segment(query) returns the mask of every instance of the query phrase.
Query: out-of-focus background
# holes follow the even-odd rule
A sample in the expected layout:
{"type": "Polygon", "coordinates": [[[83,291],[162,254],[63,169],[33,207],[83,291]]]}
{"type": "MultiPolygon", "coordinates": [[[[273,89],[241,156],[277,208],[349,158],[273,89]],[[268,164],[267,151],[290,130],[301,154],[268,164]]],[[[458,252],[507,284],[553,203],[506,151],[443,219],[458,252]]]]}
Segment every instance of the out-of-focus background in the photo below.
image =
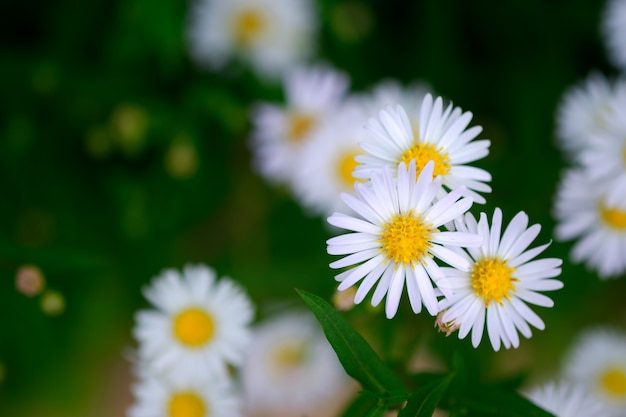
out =
{"type": "MultiPolygon", "coordinates": [[[[135,311],[148,306],[140,291],[161,269],[201,262],[242,283],[257,306],[278,302],[302,305],[293,288],[302,288],[330,300],[336,285],[324,241],[332,235],[323,218],[308,215],[286,190],[267,184],[251,167],[249,106],[260,101],[281,102],[281,84],[263,79],[243,64],[217,71],[200,66],[190,58],[185,33],[190,3],[166,0],[20,2],[7,0],[0,5],[0,415],[9,417],[120,416],[132,400],[127,355],[135,344],[131,334],[135,311]],[[34,265],[45,278],[45,290],[31,297],[15,288],[19,269],[34,265]]],[[[618,73],[608,62],[599,29],[602,2],[529,0],[521,2],[386,1],[320,0],[314,2],[319,20],[314,61],[326,61],[351,76],[351,92],[364,91],[384,79],[427,82],[434,91],[474,114],[472,124],[479,124],[492,142],[489,156],[475,164],[491,172],[493,192],[487,198],[486,212],[502,206],[506,222],[521,209],[543,226],[538,243],[553,239],[552,201],[560,173],[566,163],[554,140],[555,111],[564,91],[596,71],[611,77],[618,73]]],[[[459,348],[478,361],[486,374],[501,375],[522,370],[531,373],[556,367],[561,353],[579,330],[589,325],[626,323],[626,279],[600,281],[596,274],[568,261],[569,243],[553,242],[546,255],[563,258],[564,289],[553,293],[554,309],[537,308],[547,325],[517,350],[494,353],[486,342],[474,351],[469,343],[435,332],[431,317],[411,316],[404,300],[398,318],[388,322],[382,313],[364,307],[350,314],[356,324],[368,321],[370,333],[396,334],[383,349],[392,360],[416,336],[443,354],[459,348]]]]}

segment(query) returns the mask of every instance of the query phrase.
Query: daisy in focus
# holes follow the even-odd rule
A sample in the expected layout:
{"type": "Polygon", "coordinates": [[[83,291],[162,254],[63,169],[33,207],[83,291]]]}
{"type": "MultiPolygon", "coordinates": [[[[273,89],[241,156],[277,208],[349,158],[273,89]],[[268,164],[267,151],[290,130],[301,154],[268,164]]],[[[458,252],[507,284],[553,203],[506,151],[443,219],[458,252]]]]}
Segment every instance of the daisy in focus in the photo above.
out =
{"type": "Polygon", "coordinates": [[[254,330],[252,346],[241,369],[241,379],[247,415],[251,417],[309,416],[316,417],[336,415],[355,391],[355,386],[345,372],[314,318],[310,314],[291,312],[275,316],[256,326],[254,330]]]}
{"type": "Polygon", "coordinates": [[[623,71],[626,71],[626,0],[608,0],[605,5],[603,13],[602,30],[609,58],[619,68],[623,71]]]}
{"type": "Polygon", "coordinates": [[[560,275],[562,261],[556,258],[534,259],[549,246],[549,243],[530,249],[528,247],[540,232],[540,225],[536,224],[528,227],[528,216],[523,212],[519,212],[511,221],[502,234],[502,211],[496,207],[490,227],[485,213],[481,213],[479,222],[469,213],[454,222],[456,230],[468,233],[477,233],[482,237],[483,245],[479,247],[471,247],[458,253],[470,267],[465,270],[443,268],[453,291],[453,295],[442,300],[439,307],[444,312],[441,321],[449,325],[458,326],[459,339],[465,338],[472,331],[471,341],[474,348],[480,344],[486,322],[487,332],[494,351],[500,350],[501,343],[507,349],[520,346],[518,332],[529,339],[532,334],[529,324],[540,330],[544,330],[544,322],[527,305],[527,303],[547,307],[553,307],[553,301],[538,291],[550,291],[562,288],[562,282],[552,278],[560,275]]]}
{"type": "Polygon", "coordinates": [[[200,64],[216,69],[224,67],[228,62],[237,59],[248,64],[259,74],[269,79],[277,79],[312,55],[318,23],[313,1],[308,0],[194,0],[189,14],[187,35],[192,57],[200,64]]]}
{"type": "Polygon", "coordinates": [[[607,416],[609,411],[605,405],[595,397],[589,393],[586,387],[576,384],[563,381],[558,383],[550,382],[534,387],[524,395],[535,404],[558,417],[574,417],[607,416]]]}
{"type": "Polygon", "coordinates": [[[466,195],[472,197],[476,203],[484,204],[487,200],[478,193],[491,192],[491,187],[484,182],[491,181],[491,175],[483,169],[466,165],[487,156],[490,140],[473,140],[483,131],[481,126],[468,127],[473,115],[449,104],[444,110],[442,97],[433,100],[431,95],[427,94],[422,102],[418,122],[419,131],[415,134],[410,120],[403,106],[387,107],[380,111],[378,119],[370,118],[367,127],[371,134],[372,140],[360,144],[367,153],[356,158],[359,163],[355,170],[354,177],[368,179],[384,166],[396,167],[401,162],[407,163],[414,158],[417,164],[418,175],[429,160],[435,161],[433,175],[442,177],[442,183],[447,189],[452,190],[460,186],[466,187],[466,195]]]}
{"type": "Polygon", "coordinates": [[[626,416],[626,334],[616,330],[606,328],[594,328],[581,333],[573,343],[566,355],[563,364],[563,370],[564,376],[587,387],[593,395],[610,408],[614,416],[626,416]]]}
{"type": "Polygon", "coordinates": [[[592,73],[586,80],[568,89],[563,96],[557,110],[556,131],[557,143],[571,159],[576,160],[580,152],[593,147],[595,134],[602,131],[607,125],[607,117],[613,113],[613,102],[619,98],[621,92],[626,90],[626,84],[623,80],[614,82],[609,81],[606,77],[598,73],[592,73]]]}
{"type": "Polygon", "coordinates": [[[346,209],[339,196],[343,192],[349,192],[353,190],[354,184],[357,180],[352,174],[357,164],[355,157],[363,152],[358,143],[366,137],[367,133],[363,126],[363,121],[367,119],[359,106],[354,103],[347,103],[302,146],[302,157],[299,164],[294,168],[293,183],[293,191],[301,205],[314,214],[329,215],[334,211],[346,209]]]}
{"type": "Polygon", "coordinates": [[[345,257],[330,264],[331,268],[351,268],[335,276],[340,283],[337,290],[343,291],[360,282],[354,301],[359,304],[377,283],[372,299],[372,305],[377,306],[386,295],[385,313],[388,319],[395,316],[405,284],[412,309],[416,313],[420,312],[423,304],[431,315],[438,314],[437,295],[433,283],[445,294],[447,282],[444,272],[434,259],[438,259],[462,271],[468,271],[470,266],[469,260],[449,249],[448,246],[479,246],[483,240],[475,233],[452,231],[440,231],[439,227],[466,212],[472,205],[471,198],[463,197],[464,187],[457,188],[435,203],[435,198],[441,189],[441,176],[433,178],[434,162],[428,162],[417,177],[415,159],[407,165],[403,162],[393,169],[398,172],[395,180],[390,167],[384,166],[380,175],[372,174],[371,183],[356,183],[354,187],[355,195],[344,193],[341,198],[357,214],[351,215],[336,213],[327,219],[331,225],[353,232],[331,238],[327,242],[327,252],[332,255],[341,255],[345,257]]]}
{"type": "Polygon", "coordinates": [[[553,213],[557,221],[555,232],[555,238],[562,241],[571,240],[576,241],[571,251],[571,258],[575,263],[585,262],[588,269],[597,271],[599,277],[603,279],[620,277],[626,270],[626,190],[616,196],[620,204],[612,204],[607,197],[616,193],[611,189],[611,185],[591,179],[586,170],[578,169],[573,169],[566,171],[557,189],[553,213]]]}
{"type": "Polygon", "coordinates": [[[262,103],[256,106],[252,115],[253,128],[250,141],[253,157],[253,166],[265,179],[274,184],[292,186],[294,173],[305,156],[302,150],[304,146],[320,129],[323,124],[332,119],[335,114],[343,105],[350,80],[345,74],[323,65],[307,68],[298,68],[286,77],[284,87],[285,101],[284,105],[262,103]]]}
{"type": "Polygon", "coordinates": [[[249,342],[250,332],[249,326],[253,318],[253,306],[244,291],[233,281],[227,278],[217,279],[214,270],[202,265],[184,267],[182,274],[172,269],[164,270],[143,292],[155,309],[139,311],[136,316],[136,325],[133,331],[135,337],[139,343],[139,360],[160,377],[184,379],[194,377],[208,377],[226,373],[227,365],[237,365],[241,363],[249,342]]]}
{"type": "Polygon", "coordinates": [[[183,380],[172,379],[167,382],[149,375],[149,372],[143,372],[143,377],[133,385],[132,389],[135,400],[127,411],[127,417],[237,417],[242,415],[241,408],[241,401],[234,391],[228,379],[204,379],[200,380],[187,377],[183,380]]]}

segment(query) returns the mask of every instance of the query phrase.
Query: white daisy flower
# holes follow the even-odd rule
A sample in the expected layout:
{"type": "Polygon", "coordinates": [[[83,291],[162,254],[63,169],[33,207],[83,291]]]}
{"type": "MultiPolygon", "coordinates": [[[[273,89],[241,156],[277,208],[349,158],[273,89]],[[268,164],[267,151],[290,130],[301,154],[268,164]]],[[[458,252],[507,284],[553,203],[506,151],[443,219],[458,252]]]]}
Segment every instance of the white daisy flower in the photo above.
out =
{"type": "Polygon", "coordinates": [[[300,68],[291,73],[284,81],[285,103],[282,105],[263,103],[256,106],[253,112],[253,128],[251,140],[254,167],[271,183],[292,185],[295,170],[302,160],[302,148],[317,132],[324,123],[331,119],[344,103],[344,96],[349,84],[349,79],[345,74],[323,65],[307,68],[300,68]]]}
{"type": "Polygon", "coordinates": [[[608,0],[604,7],[601,27],[609,57],[614,64],[623,71],[626,71],[626,0],[608,0]]]}
{"type": "Polygon", "coordinates": [[[612,204],[607,197],[616,193],[611,188],[611,184],[605,184],[591,179],[587,171],[580,169],[573,169],[565,172],[557,190],[553,212],[557,222],[555,230],[555,238],[561,241],[568,240],[576,240],[571,252],[571,258],[575,263],[585,262],[588,269],[596,270],[601,279],[620,277],[626,270],[626,191],[621,192],[620,204],[612,204]]]}
{"type": "Polygon", "coordinates": [[[234,417],[241,416],[241,400],[235,392],[228,379],[221,378],[200,380],[192,378],[176,379],[165,381],[156,377],[148,372],[141,372],[145,374],[133,385],[132,389],[135,400],[127,411],[127,417],[234,417]]]}
{"type": "Polygon", "coordinates": [[[160,376],[175,378],[179,376],[196,375],[207,377],[225,372],[228,364],[237,365],[241,363],[245,350],[248,346],[250,331],[249,326],[253,318],[253,306],[244,291],[232,280],[224,278],[218,281],[214,270],[202,265],[184,267],[182,275],[177,271],[172,269],[164,270],[143,292],[156,309],[139,311],[136,316],[136,325],[133,333],[139,344],[138,349],[139,359],[160,376]]]}
{"type": "Polygon", "coordinates": [[[444,269],[453,290],[453,296],[443,299],[440,304],[441,311],[448,310],[443,313],[442,322],[459,325],[459,338],[464,339],[472,329],[472,346],[477,347],[481,341],[486,320],[488,336],[495,351],[499,351],[501,342],[507,349],[520,346],[518,332],[527,338],[531,337],[530,324],[539,329],[544,330],[544,322],[525,303],[529,303],[545,307],[553,307],[553,301],[537,291],[547,291],[559,289],[563,286],[562,282],[551,278],[558,276],[561,272],[562,260],[555,258],[532,260],[550,245],[548,243],[531,249],[527,248],[538,235],[541,227],[537,224],[528,227],[528,216],[523,212],[519,212],[512,220],[501,235],[502,223],[502,214],[501,209],[495,208],[490,228],[485,213],[481,213],[479,222],[469,213],[462,219],[456,219],[454,223],[457,230],[468,233],[478,233],[483,239],[483,245],[477,248],[469,248],[458,253],[470,267],[466,270],[444,269]]]}
{"type": "Polygon", "coordinates": [[[302,205],[315,214],[329,215],[334,211],[346,209],[339,196],[343,192],[353,191],[354,184],[357,179],[352,175],[357,163],[354,157],[364,152],[358,144],[368,134],[362,125],[367,118],[358,105],[351,103],[345,105],[302,146],[302,157],[298,166],[294,168],[293,181],[293,191],[302,205]]]}
{"type": "Polygon", "coordinates": [[[195,0],[190,10],[188,21],[188,39],[192,57],[200,64],[217,69],[224,67],[231,60],[238,59],[251,65],[260,75],[270,79],[277,79],[312,55],[318,23],[314,3],[310,0],[195,0]]]}
{"type": "Polygon", "coordinates": [[[612,102],[615,98],[617,86],[612,83],[603,75],[599,73],[592,73],[586,80],[569,88],[563,95],[557,109],[556,131],[557,143],[570,158],[575,159],[580,152],[593,146],[593,135],[605,128],[607,116],[612,112],[612,102]]]}
{"type": "Polygon", "coordinates": [[[252,346],[241,369],[241,380],[243,391],[243,397],[248,416],[308,416],[337,415],[337,407],[344,404],[349,395],[354,394],[354,385],[343,369],[337,358],[335,353],[325,338],[318,324],[310,314],[295,312],[288,313],[284,312],[261,323],[254,329],[252,346]]]}
{"type": "Polygon", "coordinates": [[[564,381],[557,382],[549,382],[536,386],[527,392],[525,396],[538,406],[553,414],[557,417],[588,417],[593,416],[602,417],[606,417],[609,412],[606,406],[589,392],[586,388],[581,385],[564,381]]]}
{"type": "Polygon", "coordinates": [[[397,167],[397,181],[393,178],[390,167],[384,166],[380,175],[373,174],[370,184],[356,183],[354,187],[356,196],[344,193],[341,198],[357,214],[353,216],[337,212],[327,219],[331,225],[354,232],[332,238],[327,241],[329,255],[348,255],[330,264],[331,268],[353,267],[337,275],[336,280],[340,282],[338,290],[345,290],[362,280],[355,297],[355,303],[359,304],[378,281],[377,287],[372,298],[372,305],[377,306],[386,294],[386,317],[391,318],[396,314],[405,282],[411,306],[415,313],[420,313],[423,302],[431,316],[438,313],[436,293],[431,280],[445,293],[446,279],[442,270],[433,258],[438,258],[448,264],[467,272],[470,265],[468,261],[451,250],[447,246],[478,246],[482,239],[474,233],[440,231],[439,227],[466,212],[472,205],[472,198],[461,198],[465,187],[457,188],[438,201],[433,202],[441,187],[441,177],[433,178],[434,162],[428,162],[417,178],[415,161],[411,160],[408,167],[402,162],[397,167]]]}
{"type": "Polygon", "coordinates": [[[356,157],[359,164],[355,170],[354,176],[360,178],[369,178],[383,166],[389,165],[396,166],[402,162],[408,163],[412,158],[417,161],[418,175],[428,161],[433,160],[435,164],[434,175],[442,177],[442,184],[448,189],[454,189],[462,185],[467,188],[466,193],[473,198],[475,202],[483,204],[485,200],[478,192],[490,192],[492,188],[484,182],[491,180],[491,175],[483,169],[466,165],[486,156],[491,142],[487,139],[471,141],[482,131],[482,127],[477,126],[467,129],[472,117],[470,112],[463,113],[461,109],[450,104],[444,111],[443,101],[439,96],[435,101],[428,93],[422,102],[418,125],[420,131],[415,135],[408,115],[402,106],[387,107],[379,112],[379,119],[370,118],[367,128],[371,133],[372,141],[360,143],[367,154],[356,157]]]}
{"type": "Polygon", "coordinates": [[[565,356],[563,364],[563,372],[566,378],[584,385],[599,399],[611,408],[615,416],[626,416],[626,333],[617,330],[606,328],[595,328],[586,330],[578,336],[565,356]]]}

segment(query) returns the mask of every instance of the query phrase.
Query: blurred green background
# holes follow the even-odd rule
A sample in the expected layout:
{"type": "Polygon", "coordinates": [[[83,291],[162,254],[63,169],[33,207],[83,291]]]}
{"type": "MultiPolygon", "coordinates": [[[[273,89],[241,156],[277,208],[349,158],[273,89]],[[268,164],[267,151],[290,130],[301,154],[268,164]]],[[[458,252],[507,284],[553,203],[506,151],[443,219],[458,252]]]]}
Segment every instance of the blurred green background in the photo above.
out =
{"type": "MultiPolygon", "coordinates": [[[[235,66],[221,73],[197,67],[187,54],[184,32],[188,2],[171,0],[17,2],[6,0],[0,3],[0,361],[0,416],[120,416],[130,400],[126,353],[135,345],[131,335],[134,313],[147,305],[139,289],[163,269],[200,261],[241,282],[260,309],[273,300],[302,305],[292,288],[299,287],[330,299],[335,286],[324,244],[330,233],[322,218],[310,218],[286,191],[267,185],[251,168],[248,142],[250,105],[259,101],[281,101],[281,86],[259,80],[251,70],[235,66]],[[28,297],[15,289],[15,272],[24,264],[37,265],[46,277],[47,288],[61,292],[66,306],[60,315],[45,314],[41,307],[42,296],[28,297]]],[[[483,136],[492,140],[490,156],[476,164],[492,172],[492,191],[483,210],[491,214],[496,206],[502,206],[506,222],[522,209],[543,228],[537,244],[551,240],[554,223],[550,211],[559,176],[566,162],[554,143],[555,110],[563,92],[595,70],[613,78],[618,72],[608,64],[599,30],[602,2],[575,0],[477,1],[317,0],[320,23],[317,57],[350,74],[353,91],[364,91],[383,79],[428,82],[434,91],[474,114],[473,124],[484,126],[483,136]]],[[[494,353],[487,342],[474,351],[469,342],[435,333],[432,317],[411,315],[405,301],[397,318],[387,322],[381,312],[361,306],[347,315],[357,326],[367,321],[369,334],[389,361],[407,357],[405,348],[419,341],[435,348],[444,358],[456,349],[475,359],[476,371],[495,378],[521,369],[536,372],[557,369],[559,357],[574,335],[584,327],[599,324],[626,325],[625,279],[601,282],[595,274],[567,261],[570,244],[554,242],[545,255],[566,258],[563,270],[564,289],[553,294],[554,309],[535,308],[548,327],[514,351],[494,353]]]]}

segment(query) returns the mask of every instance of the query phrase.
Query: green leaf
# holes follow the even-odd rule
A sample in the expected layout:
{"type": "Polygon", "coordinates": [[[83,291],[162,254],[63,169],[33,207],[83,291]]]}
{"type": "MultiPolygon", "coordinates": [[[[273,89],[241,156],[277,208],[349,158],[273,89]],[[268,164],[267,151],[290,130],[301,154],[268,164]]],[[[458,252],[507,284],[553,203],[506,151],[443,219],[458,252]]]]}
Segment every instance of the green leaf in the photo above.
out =
{"type": "Polygon", "coordinates": [[[454,378],[454,374],[452,373],[438,378],[419,388],[412,393],[409,398],[406,406],[399,412],[398,417],[432,417],[432,416],[444,393],[454,378]]]}
{"type": "Polygon", "coordinates": [[[365,415],[370,410],[376,406],[379,400],[373,395],[368,395],[358,394],[350,405],[345,409],[341,415],[341,417],[361,417],[365,415]]]}
{"type": "Polygon", "coordinates": [[[346,372],[360,383],[366,389],[376,393],[392,393],[396,395],[407,395],[407,389],[399,378],[377,355],[361,335],[323,299],[313,294],[300,290],[296,290],[314,314],[320,323],[329,342],[335,351],[346,372]]]}

